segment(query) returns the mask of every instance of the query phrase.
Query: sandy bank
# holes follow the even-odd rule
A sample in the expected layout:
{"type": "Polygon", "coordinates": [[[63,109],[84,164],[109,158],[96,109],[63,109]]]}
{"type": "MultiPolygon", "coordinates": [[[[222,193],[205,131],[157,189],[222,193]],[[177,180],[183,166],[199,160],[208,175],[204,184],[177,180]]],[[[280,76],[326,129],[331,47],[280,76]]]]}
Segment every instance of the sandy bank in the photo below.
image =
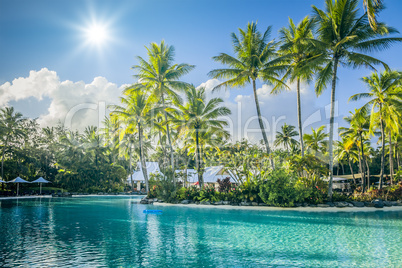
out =
{"type": "Polygon", "coordinates": [[[333,207],[322,208],[318,207],[296,207],[286,208],[280,207],[258,206],[242,206],[220,205],[208,205],[186,204],[179,204],[159,203],[155,203],[152,205],[156,207],[159,206],[164,207],[169,206],[186,207],[190,208],[211,209],[241,210],[246,210],[269,211],[291,211],[314,212],[364,212],[387,211],[402,211],[402,206],[396,206],[380,208],[368,207],[347,207],[343,208],[333,207]]]}

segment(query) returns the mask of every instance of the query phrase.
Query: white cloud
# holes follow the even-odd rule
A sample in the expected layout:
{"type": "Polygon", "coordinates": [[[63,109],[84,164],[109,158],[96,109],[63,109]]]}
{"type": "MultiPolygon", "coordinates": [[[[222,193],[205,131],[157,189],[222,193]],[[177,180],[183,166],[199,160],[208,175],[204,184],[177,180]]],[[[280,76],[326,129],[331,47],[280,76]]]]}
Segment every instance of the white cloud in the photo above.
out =
{"type": "MultiPolygon", "coordinates": [[[[91,83],[67,81],[61,81],[55,72],[44,68],[39,71],[31,71],[28,77],[21,77],[0,85],[0,105],[4,106],[11,101],[17,101],[33,97],[39,100],[45,97],[51,100],[46,113],[41,115],[38,121],[43,126],[52,126],[60,122],[69,128],[82,130],[85,126],[92,125],[99,126],[101,122],[108,113],[106,105],[119,103],[122,90],[128,85],[119,86],[103,77],[95,77],[91,83]]],[[[231,109],[232,113],[227,119],[230,125],[228,129],[232,134],[234,140],[246,138],[254,142],[261,140],[261,134],[258,123],[254,96],[251,90],[243,90],[223,89],[212,92],[213,88],[221,82],[216,79],[211,79],[201,84],[206,90],[207,98],[218,97],[224,99],[224,105],[231,109]]],[[[297,126],[297,111],[295,85],[291,85],[292,90],[283,92],[277,95],[272,95],[270,86],[264,85],[257,90],[261,111],[268,133],[268,138],[272,143],[276,133],[285,122],[292,125],[297,126]]],[[[320,120],[326,120],[325,111],[317,107],[315,93],[306,84],[302,84],[301,92],[302,112],[302,118],[305,123],[304,130],[308,132],[310,125],[320,120]]]]}
{"type": "Polygon", "coordinates": [[[2,106],[6,105],[10,101],[14,100],[16,101],[30,97],[34,97],[40,100],[45,96],[49,96],[52,92],[56,90],[60,83],[59,79],[56,72],[44,68],[39,71],[30,71],[29,76],[25,78],[22,77],[14,79],[11,83],[7,82],[1,85],[0,86],[0,105],[2,106]]]}
{"type": "Polygon", "coordinates": [[[41,115],[38,120],[41,126],[48,126],[55,125],[60,122],[70,129],[82,129],[86,126],[91,125],[99,126],[99,122],[103,120],[106,113],[106,105],[118,103],[122,89],[127,85],[119,86],[110,82],[105,77],[95,77],[91,83],[87,84],[82,81],[77,82],[67,81],[61,81],[55,72],[44,68],[39,71],[31,71],[28,77],[14,79],[11,83],[7,82],[0,86],[0,105],[4,106],[10,101],[17,101],[33,97],[39,100],[46,96],[50,98],[51,102],[46,114],[41,115]]]}

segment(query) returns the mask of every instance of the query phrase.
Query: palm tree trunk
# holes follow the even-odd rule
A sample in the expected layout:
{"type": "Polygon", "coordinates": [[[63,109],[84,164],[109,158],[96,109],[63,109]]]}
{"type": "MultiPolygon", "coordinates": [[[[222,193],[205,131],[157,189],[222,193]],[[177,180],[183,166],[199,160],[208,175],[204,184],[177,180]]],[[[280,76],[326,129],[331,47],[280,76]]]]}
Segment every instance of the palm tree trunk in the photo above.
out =
{"type": "Polygon", "coordinates": [[[165,166],[167,162],[166,151],[162,141],[162,137],[160,129],[158,132],[159,137],[159,141],[161,146],[162,151],[164,160],[163,161],[164,165],[161,166],[165,166]]]}
{"type": "Polygon", "coordinates": [[[257,94],[256,89],[256,83],[254,79],[253,82],[253,88],[254,96],[257,112],[258,120],[259,124],[262,134],[264,142],[266,149],[266,151],[269,156],[272,169],[275,169],[273,159],[271,155],[270,156],[271,152],[269,145],[268,139],[266,134],[264,125],[262,120],[260,108],[257,94]]]}
{"type": "Polygon", "coordinates": [[[134,192],[134,183],[132,179],[133,179],[132,161],[132,150],[131,145],[130,143],[129,152],[129,171],[131,183],[132,189],[134,192]]]}
{"type": "Polygon", "coordinates": [[[393,149],[392,144],[392,140],[391,129],[389,132],[389,157],[390,173],[391,185],[393,185],[393,181],[394,177],[393,173],[394,171],[393,149]]]}
{"type": "Polygon", "coordinates": [[[300,78],[298,78],[297,81],[297,107],[298,119],[299,135],[300,143],[301,155],[303,158],[304,154],[304,146],[302,130],[301,112],[301,102],[300,85],[300,78]]]}
{"type": "Polygon", "coordinates": [[[400,168],[400,158],[399,154],[398,141],[396,141],[395,146],[396,156],[397,160],[396,158],[397,166],[397,170],[401,169],[400,168]]]}
{"type": "Polygon", "coordinates": [[[363,140],[362,133],[361,131],[359,132],[360,144],[361,159],[362,163],[362,178],[361,176],[362,182],[363,192],[365,192],[366,185],[365,172],[365,158],[364,153],[363,140]]]}
{"type": "Polygon", "coordinates": [[[364,194],[365,190],[365,182],[363,172],[363,168],[362,159],[361,148],[358,148],[358,152],[359,164],[359,169],[361,176],[362,191],[364,194]]]}
{"type": "Polygon", "coordinates": [[[147,171],[146,162],[144,156],[143,143],[142,139],[143,133],[142,133],[143,131],[139,123],[138,125],[139,138],[140,152],[140,156],[141,166],[143,174],[145,181],[146,187],[146,191],[148,194],[149,190],[149,184],[147,171]]]}
{"type": "Polygon", "coordinates": [[[176,186],[175,170],[174,161],[174,155],[173,150],[170,133],[169,129],[169,125],[167,121],[167,116],[165,104],[164,94],[162,94],[162,100],[164,115],[165,118],[167,135],[170,149],[171,161],[172,174],[174,186],[175,188],[176,186]]]}
{"type": "Polygon", "coordinates": [[[334,119],[335,97],[336,84],[337,72],[337,67],[339,59],[336,57],[334,57],[333,75],[332,80],[331,98],[330,111],[330,120],[329,141],[329,174],[328,197],[330,201],[332,201],[333,185],[333,145],[334,123],[334,119]]]}
{"type": "Polygon", "coordinates": [[[354,184],[356,184],[356,181],[354,173],[351,162],[349,157],[348,155],[348,160],[349,166],[353,179],[354,184]]]}
{"type": "Polygon", "coordinates": [[[200,154],[199,134],[198,129],[196,129],[196,130],[196,165],[198,177],[199,187],[202,188],[204,183],[203,182],[203,178],[201,172],[200,154]]]}
{"type": "Polygon", "coordinates": [[[384,128],[384,124],[382,116],[382,105],[380,102],[380,110],[379,108],[380,114],[381,133],[382,148],[381,157],[381,168],[379,185],[379,189],[382,189],[383,179],[384,172],[385,158],[385,137],[384,128]]]}
{"type": "MultiPolygon", "coordinates": [[[[8,133],[7,136],[7,137],[3,147],[2,157],[1,170],[1,179],[4,180],[5,180],[4,175],[4,168],[5,152],[8,145],[9,135],[8,133]]],[[[4,183],[3,185],[3,191],[4,189],[4,183]]]]}
{"type": "Polygon", "coordinates": [[[364,162],[366,163],[367,173],[367,190],[371,189],[370,188],[370,170],[369,165],[367,160],[364,162]]]}

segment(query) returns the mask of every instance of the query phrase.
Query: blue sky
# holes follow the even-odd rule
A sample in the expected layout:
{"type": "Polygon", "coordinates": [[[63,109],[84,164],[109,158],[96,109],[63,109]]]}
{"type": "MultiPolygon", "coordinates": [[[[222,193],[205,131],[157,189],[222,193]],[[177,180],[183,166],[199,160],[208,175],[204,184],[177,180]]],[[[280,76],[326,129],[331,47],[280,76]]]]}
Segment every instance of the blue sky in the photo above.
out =
{"type": "MultiPolygon", "coordinates": [[[[117,87],[114,92],[122,85],[133,83],[131,66],[136,63],[135,56],[145,56],[145,46],[152,42],[159,42],[163,39],[176,48],[176,61],[197,65],[195,69],[182,79],[197,86],[211,79],[206,74],[211,70],[220,66],[210,59],[221,52],[231,53],[230,33],[246,26],[248,22],[258,21],[258,27],[262,32],[269,25],[273,26],[272,38],[276,38],[279,29],[288,24],[288,16],[297,22],[312,12],[311,4],[323,9],[324,0],[248,1],[197,1],[185,0],[157,1],[153,0],[139,1],[87,1],[69,0],[47,1],[4,1],[0,2],[0,85],[18,78],[28,78],[31,71],[39,71],[44,68],[55,73],[61,83],[67,80],[85,85],[76,85],[76,91],[92,83],[95,77],[102,77],[117,87]],[[84,30],[94,23],[105,25],[110,38],[100,45],[89,44],[84,30]]],[[[350,70],[340,68],[337,94],[340,117],[359,105],[359,103],[347,103],[348,96],[366,90],[358,78],[370,74],[368,69],[350,70]]],[[[38,117],[50,112],[49,108],[56,96],[42,92],[30,95],[28,90],[18,97],[9,97],[7,104],[14,106],[28,116],[38,117]]],[[[402,31],[402,0],[385,0],[387,9],[380,14],[380,20],[402,31]]],[[[398,44],[386,51],[375,55],[395,69],[402,70],[402,44],[398,44]]],[[[307,105],[320,109],[329,103],[329,90],[319,98],[312,98],[309,94],[310,101],[307,105]]],[[[246,96],[251,94],[251,86],[241,90],[236,89],[226,96],[229,102],[235,103],[238,95],[246,96]]],[[[295,104],[289,94],[289,109],[295,109],[295,104]]],[[[271,103],[273,107],[277,102],[274,98],[270,98],[271,103]]],[[[286,96],[277,97],[286,102],[286,96]]],[[[312,87],[306,87],[306,91],[312,91],[312,87]]],[[[290,122],[295,124],[293,117],[290,122]]]]}

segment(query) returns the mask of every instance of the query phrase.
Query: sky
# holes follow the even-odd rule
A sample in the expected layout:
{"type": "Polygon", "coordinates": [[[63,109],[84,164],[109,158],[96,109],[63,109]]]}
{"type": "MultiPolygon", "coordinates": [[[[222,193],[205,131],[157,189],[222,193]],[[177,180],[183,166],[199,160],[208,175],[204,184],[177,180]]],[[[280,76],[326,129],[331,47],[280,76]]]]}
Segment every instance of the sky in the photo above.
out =
{"type": "MultiPolygon", "coordinates": [[[[12,106],[27,117],[36,118],[42,126],[53,125],[59,122],[72,129],[82,129],[87,125],[98,125],[108,113],[108,104],[118,104],[123,88],[135,82],[131,67],[137,63],[136,56],[146,57],[146,47],[152,42],[160,43],[162,39],[176,49],[175,62],[196,65],[195,69],[181,79],[197,86],[205,86],[209,97],[221,97],[233,113],[227,119],[234,139],[248,138],[255,141],[260,139],[251,85],[243,88],[211,93],[212,87],[220,82],[209,77],[208,71],[222,67],[211,58],[222,52],[232,54],[232,48],[230,34],[246,27],[248,22],[258,22],[258,30],[263,31],[272,24],[272,39],[278,38],[278,29],[287,25],[289,17],[298,23],[304,16],[312,14],[312,4],[323,9],[325,0],[245,1],[139,0],[121,1],[99,0],[95,1],[73,0],[44,1],[0,0],[0,107],[12,106]]],[[[270,86],[258,83],[258,93],[262,112],[271,140],[284,122],[297,126],[295,90],[277,95],[270,95],[270,86]]],[[[343,119],[352,110],[361,106],[363,102],[348,103],[349,96],[367,90],[359,78],[369,75],[372,71],[364,68],[355,70],[341,68],[338,73],[336,123],[340,126],[345,126],[343,119]]],[[[302,119],[305,132],[309,132],[311,128],[329,123],[329,89],[317,98],[312,84],[302,84],[302,119]]],[[[379,19],[402,31],[402,0],[384,0],[387,8],[380,15],[379,19]]],[[[386,51],[371,54],[386,62],[392,69],[402,70],[402,44],[396,44],[386,51]]]]}

